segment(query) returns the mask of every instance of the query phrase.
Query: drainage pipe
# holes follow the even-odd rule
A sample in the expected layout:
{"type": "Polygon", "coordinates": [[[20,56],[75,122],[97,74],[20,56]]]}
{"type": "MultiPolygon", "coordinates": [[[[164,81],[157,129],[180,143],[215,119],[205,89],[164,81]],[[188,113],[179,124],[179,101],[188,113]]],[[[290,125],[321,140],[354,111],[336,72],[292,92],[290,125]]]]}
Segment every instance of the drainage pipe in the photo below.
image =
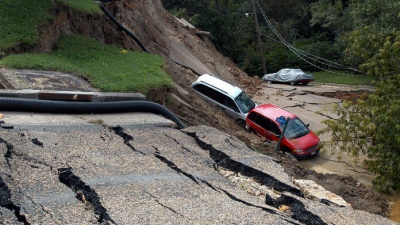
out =
{"type": "Polygon", "coordinates": [[[22,99],[16,98],[12,98],[0,97],[0,110],[5,111],[20,111],[29,112],[52,113],[77,114],[104,113],[138,112],[146,112],[163,115],[164,117],[173,121],[180,129],[185,127],[183,123],[170,111],[161,105],[153,102],[136,100],[134,101],[101,102],[78,102],[43,100],[22,99]]]}
{"type": "Polygon", "coordinates": [[[104,6],[101,6],[101,8],[106,15],[117,25],[130,36],[139,44],[143,51],[149,53],[145,46],[143,44],[139,39],[138,37],[137,37],[131,32],[115,19],[108,11],[104,6]]]}

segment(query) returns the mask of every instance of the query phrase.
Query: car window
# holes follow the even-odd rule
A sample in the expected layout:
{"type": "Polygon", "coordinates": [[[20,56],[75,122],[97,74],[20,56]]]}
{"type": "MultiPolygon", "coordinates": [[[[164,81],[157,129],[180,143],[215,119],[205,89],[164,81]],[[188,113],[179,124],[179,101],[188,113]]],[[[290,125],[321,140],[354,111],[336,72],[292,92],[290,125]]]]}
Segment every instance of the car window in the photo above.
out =
{"type": "Polygon", "coordinates": [[[251,112],[247,117],[248,119],[252,121],[257,125],[261,127],[266,130],[268,129],[268,124],[265,118],[257,113],[255,112],[251,112]]]}
{"type": "Polygon", "coordinates": [[[271,121],[270,122],[270,126],[269,131],[277,135],[280,135],[281,133],[281,132],[278,126],[275,122],[271,121]]]}
{"type": "Polygon", "coordinates": [[[256,106],[255,105],[255,104],[251,98],[243,91],[235,98],[235,100],[240,109],[243,113],[247,113],[256,106]]]}
{"type": "Polygon", "coordinates": [[[252,112],[248,115],[248,119],[252,121],[259,126],[268,131],[274,134],[279,135],[281,134],[281,132],[277,124],[269,119],[254,112],[252,112]]]}
{"type": "Polygon", "coordinates": [[[196,86],[195,84],[193,88],[197,91],[219,103],[224,104],[225,97],[226,96],[221,93],[213,89],[202,84],[197,84],[196,86]]]}
{"type": "Polygon", "coordinates": [[[251,112],[247,117],[247,118],[255,123],[258,123],[257,117],[258,119],[258,114],[254,112],[251,112]]]}
{"type": "MultiPolygon", "coordinates": [[[[289,120],[287,127],[285,131],[284,136],[289,139],[295,139],[303,136],[308,134],[310,131],[308,127],[299,119],[298,118],[294,118],[294,119],[289,120]]],[[[281,124],[280,123],[281,129],[283,129],[283,125],[281,124]]]]}
{"type": "Polygon", "coordinates": [[[224,104],[224,105],[233,110],[237,112],[239,112],[239,110],[237,106],[234,101],[230,98],[226,96],[225,95],[224,104]]]}

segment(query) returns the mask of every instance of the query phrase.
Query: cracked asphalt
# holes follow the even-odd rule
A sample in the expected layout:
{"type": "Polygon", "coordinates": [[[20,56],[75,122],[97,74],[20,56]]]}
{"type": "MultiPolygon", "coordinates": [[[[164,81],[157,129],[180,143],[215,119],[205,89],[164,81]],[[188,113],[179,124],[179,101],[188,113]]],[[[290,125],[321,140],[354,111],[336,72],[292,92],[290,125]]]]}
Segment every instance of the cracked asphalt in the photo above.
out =
{"type": "Polygon", "coordinates": [[[386,218],[347,207],[341,207],[331,202],[306,199],[275,159],[253,151],[237,138],[210,127],[204,126],[188,127],[180,130],[170,121],[162,117],[151,114],[128,113],[111,115],[57,115],[11,112],[5,112],[3,120],[13,128],[0,129],[0,148],[3,155],[0,159],[0,207],[0,219],[3,224],[347,224],[396,224],[386,218]],[[242,176],[243,182],[248,182],[254,187],[263,186],[266,191],[261,191],[255,194],[239,183],[232,182],[229,174],[242,176]]]}
{"type": "MultiPolygon", "coordinates": [[[[309,126],[311,130],[316,131],[323,129],[325,125],[321,123],[325,119],[337,119],[336,115],[329,111],[332,104],[341,104],[342,100],[330,97],[325,97],[337,93],[348,93],[362,91],[371,91],[374,87],[366,86],[354,86],[325,84],[312,82],[306,86],[300,85],[292,86],[289,84],[272,84],[262,83],[263,88],[260,95],[254,96],[254,100],[259,103],[272,103],[289,111],[295,114],[309,126]]],[[[305,166],[319,173],[328,173],[356,177],[361,182],[367,186],[371,186],[371,182],[375,176],[358,164],[345,154],[339,155],[338,152],[320,151],[317,156],[309,159],[300,161],[305,166]]],[[[329,133],[319,135],[321,141],[328,141],[330,137],[329,133]]]]}

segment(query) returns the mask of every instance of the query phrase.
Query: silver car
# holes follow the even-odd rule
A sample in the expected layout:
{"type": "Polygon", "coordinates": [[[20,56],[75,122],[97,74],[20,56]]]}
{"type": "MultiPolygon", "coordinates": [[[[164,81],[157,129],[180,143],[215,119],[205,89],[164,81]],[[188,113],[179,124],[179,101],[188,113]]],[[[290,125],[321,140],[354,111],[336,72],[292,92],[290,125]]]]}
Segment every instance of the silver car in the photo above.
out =
{"type": "Polygon", "coordinates": [[[195,91],[205,100],[211,104],[214,108],[222,110],[228,115],[234,119],[236,123],[240,126],[245,127],[245,122],[248,112],[256,106],[252,99],[240,88],[225,81],[219,78],[209,74],[202,74],[196,81],[191,84],[191,88],[195,91]]]}
{"type": "Polygon", "coordinates": [[[301,83],[306,86],[309,82],[314,81],[313,75],[304,73],[301,69],[282,69],[275,73],[265,74],[262,79],[263,80],[268,82],[269,83],[275,82],[284,83],[290,83],[291,85],[295,85],[301,83]]]}

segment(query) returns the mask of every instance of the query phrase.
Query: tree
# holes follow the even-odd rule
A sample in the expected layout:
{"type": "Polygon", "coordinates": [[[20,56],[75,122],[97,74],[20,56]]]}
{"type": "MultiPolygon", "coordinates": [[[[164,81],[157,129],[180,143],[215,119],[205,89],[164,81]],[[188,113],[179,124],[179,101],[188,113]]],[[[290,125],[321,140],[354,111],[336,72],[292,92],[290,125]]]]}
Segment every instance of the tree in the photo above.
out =
{"type": "Polygon", "coordinates": [[[340,119],[335,120],[329,120],[323,121],[328,127],[320,132],[329,132],[333,135],[328,145],[332,146],[338,146],[341,151],[352,155],[356,158],[361,155],[366,155],[365,165],[372,171],[376,173],[377,177],[373,182],[378,190],[385,192],[400,191],[400,98],[399,94],[400,86],[400,25],[399,20],[400,2],[371,0],[351,1],[347,9],[342,12],[352,19],[352,28],[342,32],[340,37],[347,47],[345,53],[346,57],[353,65],[357,65],[363,73],[376,78],[376,91],[356,102],[344,102],[342,106],[336,106],[334,110],[340,119]]]}
{"type": "MultiPolygon", "coordinates": [[[[254,23],[252,6],[251,1],[233,0],[161,0],[167,9],[184,18],[190,22],[199,29],[211,32],[210,38],[218,50],[231,59],[250,75],[255,76],[263,76],[262,65],[257,37],[256,27],[254,23]]],[[[276,35],[275,31],[284,38],[286,42],[292,44],[299,40],[309,39],[315,35],[319,36],[322,33],[330,33],[320,29],[326,29],[319,26],[315,32],[309,25],[309,21],[311,17],[309,7],[310,3],[316,0],[301,0],[285,1],[275,0],[269,1],[261,0],[257,0],[257,13],[260,29],[262,34],[263,50],[266,58],[273,59],[273,62],[266,60],[267,68],[268,71],[275,71],[282,68],[285,64],[289,67],[296,67],[304,65],[302,60],[292,53],[288,49],[276,35]],[[270,63],[276,66],[269,67],[270,63]],[[272,24],[275,30],[270,27],[272,24]],[[281,57],[275,58],[276,55],[281,57]]],[[[322,55],[317,56],[333,60],[323,54],[327,51],[320,51],[322,55]]],[[[302,46],[300,47],[311,48],[318,45],[312,43],[308,46],[302,46]]],[[[333,35],[329,35],[330,47],[333,41],[333,35]]],[[[327,41],[313,38],[314,41],[327,41]]]]}

